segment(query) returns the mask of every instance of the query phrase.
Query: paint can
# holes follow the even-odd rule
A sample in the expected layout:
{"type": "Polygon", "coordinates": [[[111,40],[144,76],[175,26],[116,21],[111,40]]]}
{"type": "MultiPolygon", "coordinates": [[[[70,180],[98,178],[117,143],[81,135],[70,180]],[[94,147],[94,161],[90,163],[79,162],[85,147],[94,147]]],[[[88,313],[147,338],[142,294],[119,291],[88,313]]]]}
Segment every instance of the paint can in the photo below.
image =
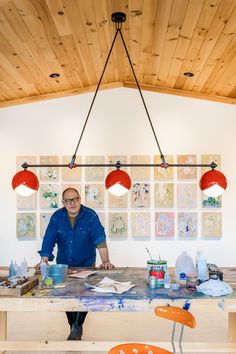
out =
{"type": "Polygon", "coordinates": [[[165,273],[167,270],[167,261],[165,260],[158,260],[158,269],[163,270],[165,273]]]}
{"type": "Polygon", "coordinates": [[[158,260],[148,260],[147,263],[147,268],[146,279],[147,283],[148,283],[151,270],[156,271],[158,268],[158,260]]]}
{"type": "Polygon", "coordinates": [[[164,276],[165,272],[162,270],[160,269],[156,271],[157,286],[158,288],[163,287],[164,287],[164,276]]]}

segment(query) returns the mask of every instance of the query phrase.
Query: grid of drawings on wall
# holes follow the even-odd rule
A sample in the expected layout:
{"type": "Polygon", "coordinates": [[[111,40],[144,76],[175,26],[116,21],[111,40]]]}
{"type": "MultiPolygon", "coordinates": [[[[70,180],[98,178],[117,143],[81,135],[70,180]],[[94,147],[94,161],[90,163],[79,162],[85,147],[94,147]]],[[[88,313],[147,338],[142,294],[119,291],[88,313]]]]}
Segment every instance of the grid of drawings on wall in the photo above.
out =
{"type": "MultiPolygon", "coordinates": [[[[52,215],[57,209],[62,207],[61,198],[62,192],[69,187],[77,189],[81,196],[82,204],[97,211],[100,220],[106,231],[107,236],[112,240],[125,240],[131,238],[135,240],[150,239],[162,240],[169,239],[214,239],[222,237],[222,197],[211,198],[201,193],[198,184],[201,175],[207,170],[206,168],[198,169],[194,167],[181,167],[164,169],[160,167],[154,167],[132,167],[124,169],[130,174],[132,181],[131,190],[124,196],[116,197],[105,191],[104,180],[107,174],[115,168],[101,167],[78,167],[74,169],[53,167],[30,168],[39,178],[40,184],[39,191],[28,197],[16,196],[16,237],[20,240],[30,240],[44,236],[46,229],[52,215]]],[[[122,163],[143,164],[161,163],[160,156],[136,155],[129,156],[119,155],[110,155],[108,156],[78,156],[76,162],[80,164],[114,164],[117,160],[122,163]]],[[[217,169],[221,170],[221,155],[208,154],[200,155],[187,154],[185,155],[166,155],[167,163],[190,164],[198,163],[209,164],[213,161],[218,165],[217,169]]],[[[29,164],[69,164],[70,156],[16,156],[16,171],[21,170],[21,166],[25,161],[29,164]]]]}

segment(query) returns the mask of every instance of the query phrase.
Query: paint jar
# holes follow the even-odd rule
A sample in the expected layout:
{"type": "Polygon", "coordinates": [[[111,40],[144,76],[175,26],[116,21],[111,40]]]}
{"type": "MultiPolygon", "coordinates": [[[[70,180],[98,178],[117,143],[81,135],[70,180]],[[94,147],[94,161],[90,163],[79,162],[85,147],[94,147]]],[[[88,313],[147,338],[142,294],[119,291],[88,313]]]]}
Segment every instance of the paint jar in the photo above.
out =
{"type": "Polygon", "coordinates": [[[196,287],[199,285],[199,281],[198,280],[197,275],[193,274],[188,274],[187,277],[186,281],[186,285],[187,289],[192,291],[196,291],[196,287]]]}
{"type": "Polygon", "coordinates": [[[149,288],[152,289],[156,289],[157,287],[157,277],[155,275],[151,275],[150,277],[149,275],[148,285],[149,283],[149,288]]]}
{"type": "Polygon", "coordinates": [[[147,265],[146,280],[148,284],[150,273],[151,269],[152,270],[156,271],[158,268],[158,261],[156,260],[149,260],[147,261],[147,265]]]}

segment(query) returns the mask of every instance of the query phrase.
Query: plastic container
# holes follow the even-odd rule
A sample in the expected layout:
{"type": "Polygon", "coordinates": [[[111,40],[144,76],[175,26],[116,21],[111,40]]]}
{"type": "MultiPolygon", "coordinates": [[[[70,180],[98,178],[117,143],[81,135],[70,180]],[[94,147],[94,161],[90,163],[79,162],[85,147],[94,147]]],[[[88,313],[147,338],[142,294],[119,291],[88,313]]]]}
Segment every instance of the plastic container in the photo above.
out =
{"type": "Polygon", "coordinates": [[[177,283],[183,286],[187,286],[186,285],[187,274],[197,274],[196,269],[194,266],[192,258],[190,257],[186,251],[183,251],[177,259],[176,261],[175,268],[175,279],[177,283]]]}
{"type": "Polygon", "coordinates": [[[209,273],[207,263],[207,261],[203,253],[201,251],[201,253],[198,260],[197,277],[200,282],[203,282],[209,280],[209,273]]]}
{"type": "Polygon", "coordinates": [[[16,272],[15,274],[15,269],[12,259],[9,267],[9,276],[8,277],[10,278],[14,276],[15,276],[16,272]]]}
{"type": "Polygon", "coordinates": [[[63,283],[65,280],[67,273],[68,265],[60,264],[53,264],[55,265],[50,265],[48,271],[48,276],[52,278],[54,284],[63,283]]]}
{"type": "Polygon", "coordinates": [[[48,270],[49,266],[46,262],[42,261],[40,264],[40,268],[41,274],[43,281],[48,275],[48,270]]]}
{"type": "Polygon", "coordinates": [[[169,289],[171,285],[171,281],[168,269],[167,269],[164,276],[164,288],[169,289]]]}

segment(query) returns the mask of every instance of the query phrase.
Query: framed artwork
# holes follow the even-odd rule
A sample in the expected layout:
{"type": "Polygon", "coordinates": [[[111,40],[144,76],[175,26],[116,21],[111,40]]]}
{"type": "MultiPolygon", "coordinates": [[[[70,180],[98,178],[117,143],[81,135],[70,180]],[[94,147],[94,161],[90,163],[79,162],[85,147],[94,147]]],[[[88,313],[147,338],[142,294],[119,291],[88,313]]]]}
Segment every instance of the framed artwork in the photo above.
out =
{"type": "MultiPolygon", "coordinates": [[[[166,169],[163,167],[154,167],[154,178],[155,180],[164,179],[162,180],[169,179],[173,179],[174,175],[174,171],[171,167],[166,169]]],[[[174,163],[174,156],[172,155],[165,155],[165,159],[167,163],[172,164],[174,163]]],[[[162,161],[159,155],[155,155],[154,158],[154,164],[161,164],[162,162],[162,161]]]]}
{"type": "Polygon", "coordinates": [[[122,196],[115,196],[110,193],[109,194],[109,208],[118,208],[116,209],[127,208],[128,206],[128,193],[122,196]]]}
{"type": "Polygon", "coordinates": [[[158,208],[173,208],[174,206],[174,183],[155,183],[155,207],[158,208]]]}
{"type": "Polygon", "coordinates": [[[128,235],[128,219],[127,212],[116,212],[112,213],[109,213],[109,236],[112,237],[127,237],[128,235]]]}
{"type": "Polygon", "coordinates": [[[54,212],[41,212],[40,215],[40,237],[43,238],[45,234],[47,226],[48,226],[50,219],[53,213],[54,212]]]}
{"type": "MultiPolygon", "coordinates": [[[[62,180],[65,181],[81,181],[81,167],[71,168],[73,169],[63,167],[62,170],[62,180]]],[[[71,156],[62,156],[62,164],[67,164],[69,165],[71,161],[71,156]]],[[[75,164],[81,164],[81,157],[77,155],[75,164]]]]}
{"type": "MultiPolygon", "coordinates": [[[[204,164],[209,164],[213,162],[215,162],[217,164],[217,168],[216,168],[219,172],[221,169],[221,155],[215,154],[205,154],[201,155],[201,163],[204,164]]],[[[211,168],[209,167],[202,167],[201,170],[201,174],[203,174],[207,171],[211,170],[211,168]]]]}
{"type": "Polygon", "coordinates": [[[135,212],[131,213],[131,224],[132,236],[135,237],[150,237],[151,235],[150,215],[150,213],[148,212],[135,212]]]}
{"type": "Polygon", "coordinates": [[[222,216],[221,212],[203,212],[202,215],[202,236],[218,237],[221,237],[222,235],[222,216]]]}
{"type": "Polygon", "coordinates": [[[203,193],[202,194],[202,206],[203,208],[207,208],[218,209],[222,207],[222,196],[214,197],[210,197],[203,193]]]}
{"type": "MultiPolygon", "coordinates": [[[[131,176],[132,180],[139,181],[147,180],[149,181],[151,176],[151,172],[150,167],[131,167],[131,176]]],[[[131,164],[150,164],[151,160],[150,156],[144,155],[134,155],[132,156],[131,157],[131,164]]]]}
{"type": "Polygon", "coordinates": [[[102,184],[86,184],[85,187],[85,205],[91,208],[95,209],[100,208],[104,208],[104,185],[102,184]]]}
{"type": "Polygon", "coordinates": [[[16,216],[16,234],[17,238],[26,238],[24,239],[31,238],[35,238],[36,236],[36,213],[17,213],[16,216]]]}
{"type": "MultiPolygon", "coordinates": [[[[177,178],[180,179],[196,179],[197,177],[197,168],[195,167],[189,167],[185,166],[187,167],[178,167],[177,170],[177,178]]],[[[197,162],[197,156],[195,155],[177,155],[177,164],[196,164],[197,162]]]]}
{"type": "MultiPolygon", "coordinates": [[[[16,159],[16,168],[17,172],[22,171],[22,169],[21,165],[25,162],[27,162],[29,164],[37,164],[37,161],[36,156],[17,156],[16,159]]],[[[28,170],[33,172],[36,173],[36,168],[32,167],[30,168],[28,168],[28,170]]]]}
{"type": "Polygon", "coordinates": [[[155,215],[155,236],[158,237],[174,237],[174,212],[156,212],[155,215]]]}
{"type": "Polygon", "coordinates": [[[177,207],[180,208],[197,208],[197,185],[192,183],[179,183],[177,186],[177,207]]]}
{"type": "Polygon", "coordinates": [[[104,228],[105,228],[105,213],[103,212],[97,212],[97,214],[101,223],[104,228]]]}
{"type": "MultiPolygon", "coordinates": [[[[114,164],[118,161],[120,161],[120,163],[127,164],[127,156],[123,155],[111,155],[109,156],[108,157],[108,163],[110,164],[114,164]]],[[[109,167],[108,169],[108,173],[111,172],[111,171],[117,169],[114,167],[109,167]]],[[[124,171],[127,171],[127,168],[125,167],[120,168],[124,171]]]]}
{"type": "Polygon", "coordinates": [[[131,207],[134,208],[150,208],[150,183],[134,183],[131,190],[131,207]]]}
{"type": "Polygon", "coordinates": [[[16,195],[17,201],[17,209],[21,210],[25,210],[36,209],[36,193],[33,194],[27,197],[19,195],[19,194],[16,195]]]}
{"type": "MultiPolygon", "coordinates": [[[[59,168],[57,167],[42,167],[39,169],[40,173],[40,180],[43,181],[58,181],[59,177],[59,168]]],[[[59,164],[59,157],[57,156],[40,156],[40,164],[46,164],[44,165],[51,164],[59,164]]]]}
{"type": "Polygon", "coordinates": [[[197,220],[197,213],[193,212],[184,212],[182,213],[178,213],[178,236],[181,238],[196,238],[197,236],[197,225],[198,227],[197,220]]]}
{"type": "Polygon", "coordinates": [[[39,191],[39,195],[40,201],[39,199],[40,208],[43,209],[55,209],[59,208],[59,185],[57,184],[41,184],[40,187],[39,191]]]}
{"type": "MultiPolygon", "coordinates": [[[[105,168],[103,167],[85,167],[85,180],[90,182],[97,181],[102,181],[104,180],[105,172],[105,168]]],[[[85,164],[104,164],[105,162],[105,157],[103,156],[86,156],[85,159],[85,164]]]]}

